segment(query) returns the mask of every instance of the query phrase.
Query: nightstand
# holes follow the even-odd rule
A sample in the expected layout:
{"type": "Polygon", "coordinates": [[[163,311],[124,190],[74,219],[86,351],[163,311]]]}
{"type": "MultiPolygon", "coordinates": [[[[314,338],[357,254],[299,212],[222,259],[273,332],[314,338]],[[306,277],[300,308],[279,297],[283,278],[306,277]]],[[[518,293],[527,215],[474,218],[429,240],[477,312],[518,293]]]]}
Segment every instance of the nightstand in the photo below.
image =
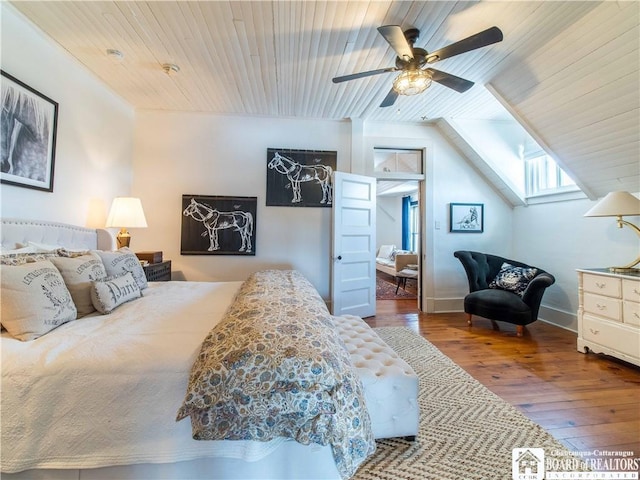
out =
{"type": "Polygon", "coordinates": [[[171,261],[164,261],[157,263],[151,263],[146,266],[143,266],[143,268],[147,281],[151,282],[158,281],[171,281],[171,261]]]}

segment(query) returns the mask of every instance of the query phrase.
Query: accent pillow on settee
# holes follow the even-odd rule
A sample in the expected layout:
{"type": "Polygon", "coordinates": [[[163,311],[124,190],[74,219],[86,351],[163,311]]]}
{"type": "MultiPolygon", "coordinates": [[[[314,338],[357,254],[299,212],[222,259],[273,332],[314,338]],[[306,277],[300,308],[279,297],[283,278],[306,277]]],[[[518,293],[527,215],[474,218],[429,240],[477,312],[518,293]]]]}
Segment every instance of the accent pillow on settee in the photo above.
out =
{"type": "Polygon", "coordinates": [[[538,271],[537,268],[529,268],[514,266],[504,261],[499,272],[494,279],[488,286],[490,288],[495,288],[510,291],[519,295],[522,296],[531,280],[535,277],[538,271]]]}

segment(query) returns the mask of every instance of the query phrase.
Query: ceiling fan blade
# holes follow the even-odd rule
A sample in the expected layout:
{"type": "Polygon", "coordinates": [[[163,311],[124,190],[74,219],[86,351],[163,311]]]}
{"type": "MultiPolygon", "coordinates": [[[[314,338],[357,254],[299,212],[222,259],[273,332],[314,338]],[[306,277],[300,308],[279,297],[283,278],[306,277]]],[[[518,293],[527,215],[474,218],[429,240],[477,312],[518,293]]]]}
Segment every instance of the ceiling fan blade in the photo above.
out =
{"type": "Polygon", "coordinates": [[[432,76],[432,80],[456,91],[462,93],[470,89],[475,83],[448,73],[430,68],[424,69],[429,72],[432,76]]]}
{"type": "Polygon", "coordinates": [[[400,26],[394,25],[388,25],[386,26],[377,27],[380,34],[381,34],[394,50],[399,58],[407,61],[413,59],[413,51],[411,46],[408,42],[400,26]]]}
{"type": "Polygon", "coordinates": [[[393,105],[398,97],[399,94],[392,88],[387,95],[380,105],[380,107],[388,107],[393,105]]]}
{"type": "Polygon", "coordinates": [[[486,30],[449,45],[439,50],[432,52],[427,55],[427,63],[432,63],[463,53],[483,47],[503,40],[503,35],[500,29],[494,26],[486,30]]]}
{"type": "Polygon", "coordinates": [[[342,76],[333,78],[332,81],[334,83],[339,83],[351,80],[384,73],[396,71],[399,70],[395,67],[389,67],[387,68],[363,72],[342,76]]]}

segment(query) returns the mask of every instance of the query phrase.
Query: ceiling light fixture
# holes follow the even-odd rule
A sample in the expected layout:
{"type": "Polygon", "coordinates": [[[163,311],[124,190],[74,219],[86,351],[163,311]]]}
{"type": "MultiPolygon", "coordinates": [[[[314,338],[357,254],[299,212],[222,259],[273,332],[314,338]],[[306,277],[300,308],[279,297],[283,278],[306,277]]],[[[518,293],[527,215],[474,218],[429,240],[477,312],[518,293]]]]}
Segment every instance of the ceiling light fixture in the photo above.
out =
{"type": "Polygon", "coordinates": [[[428,88],[432,82],[431,74],[425,70],[416,69],[414,70],[406,70],[399,74],[393,83],[393,88],[398,94],[407,96],[419,94],[428,88]]]}
{"type": "Polygon", "coordinates": [[[118,64],[122,62],[124,58],[124,54],[120,51],[116,49],[108,49],[107,48],[106,53],[110,61],[115,64],[118,64]]]}
{"type": "Polygon", "coordinates": [[[162,68],[166,74],[170,76],[176,74],[180,71],[180,67],[178,65],[170,63],[166,63],[162,65],[162,68]]]}

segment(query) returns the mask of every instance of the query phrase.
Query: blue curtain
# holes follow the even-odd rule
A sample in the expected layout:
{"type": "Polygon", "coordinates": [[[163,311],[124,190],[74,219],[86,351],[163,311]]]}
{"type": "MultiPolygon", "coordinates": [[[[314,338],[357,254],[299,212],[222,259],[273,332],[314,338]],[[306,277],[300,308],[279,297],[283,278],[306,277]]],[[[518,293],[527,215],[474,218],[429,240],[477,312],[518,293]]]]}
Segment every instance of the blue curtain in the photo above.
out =
{"type": "Polygon", "coordinates": [[[410,218],[411,196],[404,196],[402,199],[402,250],[410,250],[410,218]]]}

